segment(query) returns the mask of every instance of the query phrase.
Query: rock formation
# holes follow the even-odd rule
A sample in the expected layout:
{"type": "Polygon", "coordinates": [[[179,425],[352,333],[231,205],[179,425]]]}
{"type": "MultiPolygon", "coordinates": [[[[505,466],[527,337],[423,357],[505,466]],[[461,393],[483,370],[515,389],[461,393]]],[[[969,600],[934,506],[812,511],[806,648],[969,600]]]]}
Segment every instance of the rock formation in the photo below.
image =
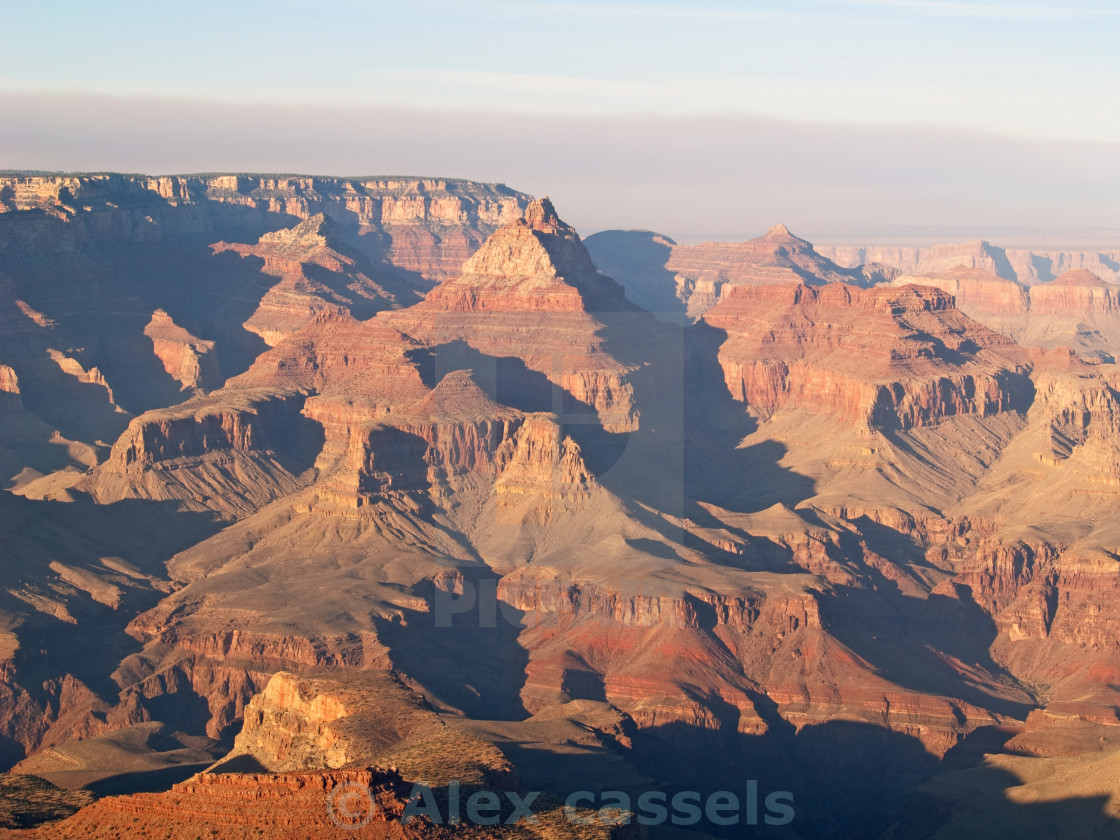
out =
{"type": "Polygon", "coordinates": [[[742,243],[708,242],[695,245],[680,245],[664,237],[649,237],[640,232],[607,231],[589,238],[588,245],[597,260],[604,256],[637,302],[654,302],[653,311],[671,311],[665,304],[664,290],[656,290],[650,280],[662,286],[672,283],[672,290],[690,320],[696,320],[719,302],[726,291],[737,286],[800,283],[815,285],[838,282],[864,286],[890,278],[874,268],[842,268],[819,254],[810,243],[794,235],[783,224],[776,224],[760,237],[742,243]]]}
{"type": "Polygon", "coordinates": [[[594,409],[606,430],[627,431],[637,426],[629,377],[635,369],[609,354],[603,336],[613,315],[633,309],[616,282],[599,274],[574,230],[560,220],[547,198],[531,203],[522,218],[498,230],[463,267],[463,273],[440,284],[419,305],[380,316],[381,320],[434,347],[460,342],[482,355],[481,362],[493,367],[475,373],[495,380],[495,387],[523,405],[570,413],[581,405],[594,409]],[[547,382],[559,389],[557,406],[547,382]]]}
{"type": "MultiPolygon", "coordinates": [[[[14,492],[0,492],[0,744],[7,767],[103,793],[142,781],[161,791],[100,799],[39,836],[197,835],[204,820],[229,836],[330,834],[323,807],[332,790],[352,781],[376,787],[390,816],[369,831],[399,837],[412,830],[393,818],[411,781],[547,794],[552,815],[572,790],[727,789],[747,778],[793,794],[801,836],[879,835],[884,824],[935,828],[966,813],[922,812],[919,792],[963,766],[981,772],[1004,736],[1043,762],[1106,743],[1120,720],[1115,509],[1120,488],[1120,375],[1106,348],[1115,289],[1084,271],[1032,286],[990,273],[995,258],[871,287],[891,273],[838,268],[780,226],[752,243],[682,247],[647,234],[614,242],[612,270],[644,272],[680,305],[659,322],[629,302],[549,202],[465,182],[248,177],[4,176],[0,238],[0,463],[14,492]],[[629,270],[624,246],[641,239],[658,255],[629,270]],[[1075,322],[1101,334],[1070,349],[1056,346],[1075,322]]],[[[479,833],[483,826],[422,826],[416,833],[479,833]]],[[[567,837],[563,824],[502,830],[567,837]]]]}
{"type": "Polygon", "coordinates": [[[395,303],[395,297],[371,279],[372,269],[361,265],[363,261],[345,253],[335,222],[320,212],[290,229],[263,234],[256,246],[235,245],[219,242],[212,246],[215,254],[231,251],[243,257],[256,257],[263,260],[262,273],[281,278],[263,297],[257,309],[245,324],[246,330],[258,334],[270,348],[299,329],[320,312],[350,313],[363,318],[395,303]]]}
{"type": "Polygon", "coordinates": [[[154,352],[168,374],[181,383],[183,390],[211,389],[220,382],[220,371],[214,351],[214,342],[200,339],[174,323],[173,318],[161,309],[153,311],[151,322],[144,329],[144,334],[151,339],[154,352]]]}
{"type": "Polygon", "coordinates": [[[989,415],[1025,406],[1023,392],[1027,355],[1009,340],[960,315],[948,295],[919,287],[862,290],[838,283],[818,289],[806,286],[742,287],[730,291],[719,305],[704,315],[704,323],[728,333],[719,356],[731,395],[764,413],[791,406],[828,413],[845,423],[902,429],[933,424],[952,414],[989,415]]]}
{"type": "Polygon", "coordinates": [[[963,312],[1023,345],[1044,348],[1070,347],[1088,358],[1112,360],[1120,353],[1120,288],[1110,285],[1091,272],[1081,269],[1068,271],[1055,280],[1026,287],[983,270],[958,267],[950,271],[929,275],[901,275],[892,282],[897,286],[912,284],[935,286],[952,294],[963,312]]]}

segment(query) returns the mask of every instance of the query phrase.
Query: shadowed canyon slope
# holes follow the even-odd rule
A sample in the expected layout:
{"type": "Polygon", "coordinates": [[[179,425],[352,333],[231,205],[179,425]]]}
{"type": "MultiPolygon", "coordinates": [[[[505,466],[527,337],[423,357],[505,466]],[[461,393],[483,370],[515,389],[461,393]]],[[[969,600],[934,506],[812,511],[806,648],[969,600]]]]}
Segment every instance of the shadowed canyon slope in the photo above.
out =
{"type": "MultiPolygon", "coordinates": [[[[472,834],[482,827],[399,823],[412,782],[542,793],[542,823],[503,830],[524,836],[620,835],[638,826],[574,828],[559,808],[573,790],[739,790],[747,778],[792,796],[797,818],[774,837],[928,836],[981,822],[984,795],[1016,826],[1056,808],[1116,830],[1097,780],[1063,796],[1045,780],[1068,771],[1062,756],[1092,754],[1098,780],[1107,777],[1120,730],[1119,637],[1120,373],[1108,351],[1029,337],[1080,312],[1112,313],[1115,287],[1083,271],[1029,287],[971,268],[904,278],[885,268],[842,269],[779,225],[752,243],[681,247],[656,234],[609,232],[582,242],[549,201],[470,182],[386,178],[15,176],[0,179],[0,376],[3,585],[0,589],[0,746],[13,775],[106,796],[35,836],[111,836],[132,826],[182,837],[204,823],[236,836],[333,836],[325,804],[335,787],[355,781],[378,789],[387,818],[370,829],[379,837],[472,834]],[[1037,800],[1006,792],[1021,777],[1037,800]]],[[[711,820],[689,833],[726,836],[711,820]]]]}

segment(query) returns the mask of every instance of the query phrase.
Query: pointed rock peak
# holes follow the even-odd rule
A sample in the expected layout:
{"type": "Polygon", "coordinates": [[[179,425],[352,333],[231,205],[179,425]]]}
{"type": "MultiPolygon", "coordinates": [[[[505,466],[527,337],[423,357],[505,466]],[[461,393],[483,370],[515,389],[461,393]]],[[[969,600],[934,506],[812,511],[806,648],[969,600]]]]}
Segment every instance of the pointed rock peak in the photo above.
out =
{"type": "Polygon", "coordinates": [[[620,311],[634,308],[626,299],[621,286],[599,273],[576,231],[561,220],[547,197],[531,202],[523,217],[496,230],[463,265],[462,274],[446,281],[430,291],[425,299],[425,308],[464,310],[520,311],[620,311]]]}
{"type": "Polygon", "coordinates": [[[1101,277],[1086,269],[1072,269],[1063,273],[1052,282],[1055,284],[1073,286],[1105,286],[1109,285],[1101,277]]]}
{"type": "Polygon", "coordinates": [[[451,372],[445,375],[431,392],[410,409],[410,413],[455,418],[479,416],[491,417],[512,414],[513,410],[494,402],[478,385],[473,378],[473,371],[466,369],[451,372]]]}
{"type": "Polygon", "coordinates": [[[812,248],[811,244],[807,241],[793,234],[786,225],[779,223],[769,228],[765,234],[756,241],[765,242],[772,246],[792,245],[801,248],[812,248]]]}
{"type": "Polygon", "coordinates": [[[535,230],[552,233],[560,229],[566,229],[570,228],[559,217],[549,197],[545,196],[530,203],[525,210],[524,219],[527,225],[535,230]]]}

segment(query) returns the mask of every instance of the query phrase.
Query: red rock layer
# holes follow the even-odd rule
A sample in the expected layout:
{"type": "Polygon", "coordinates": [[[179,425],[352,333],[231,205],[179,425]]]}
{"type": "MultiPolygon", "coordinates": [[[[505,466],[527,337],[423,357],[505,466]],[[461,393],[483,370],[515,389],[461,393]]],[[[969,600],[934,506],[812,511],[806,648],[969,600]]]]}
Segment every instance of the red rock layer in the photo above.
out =
{"type": "Polygon", "coordinates": [[[686,302],[688,316],[696,318],[717,304],[727,289],[741,285],[766,285],[778,283],[804,283],[816,285],[832,282],[843,282],[862,285],[867,281],[858,271],[841,268],[819,254],[810,243],[795,236],[783,225],[772,226],[763,236],[742,243],[708,242],[690,246],[673,244],[665,269],[675,274],[678,298],[686,302]]]}
{"type": "Polygon", "coordinates": [[[168,374],[181,383],[183,390],[193,390],[215,387],[220,381],[220,372],[214,348],[214,342],[200,339],[174,323],[170,315],[160,308],[153,312],[151,320],[143,332],[152,342],[154,352],[168,374]]]}
{"type": "Polygon", "coordinates": [[[1040,315],[1049,315],[1069,313],[1090,314],[1120,312],[1120,287],[1105,283],[1100,277],[1084,269],[1067,272],[1051,282],[1030,287],[1031,312],[1040,315]]]}
{"type": "Polygon", "coordinates": [[[257,257],[264,260],[263,272],[281,279],[266,293],[256,311],[245,323],[245,328],[258,334],[270,346],[274,346],[307,323],[320,311],[342,313],[365,307],[384,308],[394,303],[394,296],[367,275],[356,258],[345,253],[333,222],[321,212],[292,228],[263,235],[256,246],[217,243],[211,247],[216,254],[232,251],[244,257],[257,257]]]}
{"type": "Polygon", "coordinates": [[[728,335],[718,354],[730,393],[766,414],[785,406],[832,414],[845,423],[913,427],[933,424],[950,415],[974,413],[983,416],[1007,410],[1017,405],[1011,379],[1027,370],[1028,356],[1010,341],[964,316],[953,305],[953,298],[940,291],[919,287],[859,289],[841,283],[817,289],[800,285],[734,288],[703,320],[728,335]]]}
{"type": "Polygon", "coordinates": [[[354,837],[357,825],[367,817],[366,807],[373,803],[368,822],[358,830],[363,837],[391,838],[450,836],[424,819],[404,826],[400,822],[410,789],[393,769],[366,769],[316,773],[254,774],[200,774],[164,793],[108,797],[85,808],[65,821],[37,829],[37,838],[108,838],[151,834],[173,839],[197,837],[202,832],[225,838],[258,838],[354,837]],[[358,793],[348,804],[343,798],[348,789],[358,793]],[[330,807],[334,803],[336,819],[332,821],[330,807]]]}
{"type": "Polygon", "coordinates": [[[611,313],[632,310],[617,283],[598,274],[576,232],[559,219],[548,199],[532,202],[523,218],[501,228],[464,265],[462,274],[435,287],[423,302],[408,309],[380,314],[378,319],[431,346],[460,341],[492,358],[516,358],[581,402],[594,407],[605,427],[616,432],[636,428],[631,384],[626,380],[633,371],[604,350],[603,321],[611,313]]]}

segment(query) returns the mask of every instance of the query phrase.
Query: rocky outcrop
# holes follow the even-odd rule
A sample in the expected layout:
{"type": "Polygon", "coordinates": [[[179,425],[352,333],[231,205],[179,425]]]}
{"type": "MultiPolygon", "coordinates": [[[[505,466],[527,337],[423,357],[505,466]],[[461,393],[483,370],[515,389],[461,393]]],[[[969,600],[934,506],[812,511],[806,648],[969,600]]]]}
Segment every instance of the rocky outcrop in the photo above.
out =
{"type": "Polygon", "coordinates": [[[365,822],[362,832],[365,836],[393,839],[451,835],[425,821],[410,825],[400,823],[410,788],[393,768],[371,768],[312,773],[255,773],[199,774],[165,792],[103,798],[62,822],[40,828],[36,836],[46,838],[106,838],[155,833],[173,839],[195,837],[203,827],[217,836],[232,838],[274,837],[283,838],[353,836],[355,826],[365,822]],[[348,790],[360,792],[350,804],[342,800],[348,790]],[[332,821],[329,806],[332,801],[339,810],[332,821]],[[375,805],[370,811],[356,810],[375,805]]]}
{"type": "Polygon", "coordinates": [[[1083,270],[1073,270],[1052,281],[1026,287],[983,270],[958,267],[948,272],[922,276],[903,275],[894,280],[894,285],[918,284],[938,287],[954,295],[958,307],[969,316],[1025,345],[1049,348],[1067,346],[1089,358],[1113,359],[1120,353],[1120,289],[1106,283],[1093,273],[1083,270]]]}
{"type": "Polygon", "coordinates": [[[508,789],[517,780],[512,767],[497,749],[448,725],[421,696],[409,689],[394,672],[380,670],[330,673],[320,669],[304,675],[278,671],[245,708],[244,723],[231,753],[213,768],[215,772],[249,763],[275,773],[392,764],[409,778],[424,778],[435,787],[453,779],[467,786],[485,782],[495,789],[508,789]],[[459,750],[458,754],[433,755],[422,752],[445,747],[459,750]]]}
{"type": "Polygon", "coordinates": [[[518,217],[529,199],[501,185],[439,179],[284,177],[245,175],[181,176],[154,177],[111,174],[82,175],[0,176],[0,212],[44,214],[67,223],[67,234],[75,243],[112,241],[139,242],[165,241],[174,237],[215,233],[239,227],[249,230],[270,219],[305,220],[322,213],[354,227],[367,242],[369,254],[431,281],[456,274],[463,261],[496,229],[518,217]]]}
{"type": "Polygon", "coordinates": [[[313,686],[286,672],[274,674],[260,694],[256,695],[244,711],[244,722],[234,745],[234,754],[251,755],[272,772],[324,767],[337,768],[350,763],[350,758],[330,724],[356,710],[348,709],[338,697],[316,691],[313,686]]]}
{"type": "Polygon", "coordinates": [[[880,277],[869,278],[857,269],[844,269],[819,254],[810,243],[793,235],[784,225],[779,224],[772,227],[761,237],[743,243],[725,243],[711,242],[688,246],[673,244],[665,268],[674,275],[677,297],[685,302],[687,315],[695,321],[719,302],[727,290],[742,285],[799,284],[820,285],[837,281],[863,286],[880,277]]]}
{"type": "Polygon", "coordinates": [[[494,378],[507,403],[531,410],[552,402],[548,382],[562,390],[577,409],[594,410],[607,430],[626,431],[637,427],[632,385],[627,381],[635,369],[606,353],[603,335],[613,314],[633,310],[617,283],[599,274],[574,230],[560,220],[550,202],[545,199],[530,204],[524,218],[503,227],[464,265],[462,274],[435,287],[423,302],[409,309],[380,315],[377,319],[433,347],[461,342],[487,357],[494,372],[476,370],[477,374],[494,378]]]}
{"type": "Polygon", "coordinates": [[[215,342],[200,339],[174,323],[170,315],[160,308],[153,312],[151,320],[143,332],[152,341],[153,351],[168,374],[180,383],[184,391],[194,391],[216,387],[220,382],[220,369],[215,351],[215,342]]]}
{"type": "Polygon", "coordinates": [[[274,346],[305,325],[321,312],[348,313],[364,318],[395,303],[396,297],[372,279],[373,270],[365,260],[347,253],[349,249],[342,243],[335,222],[320,212],[290,229],[264,234],[256,246],[232,245],[222,242],[212,245],[215,254],[231,251],[241,256],[263,258],[262,273],[281,278],[263,297],[256,311],[245,323],[245,328],[259,335],[270,346],[274,346]]]}
{"type": "Polygon", "coordinates": [[[422,400],[383,421],[351,433],[345,465],[333,478],[335,485],[344,474],[354,482],[354,502],[358,507],[391,493],[409,492],[418,493],[429,500],[439,502],[456,489],[465,475],[478,473],[491,479],[499,468],[505,446],[522,424],[522,414],[491,401],[471,379],[470,371],[456,371],[445,376],[432,392],[422,400]]]}
{"type": "Polygon", "coordinates": [[[704,323],[728,334],[718,355],[730,393],[766,415],[786,406],[827,413],[848,424],[908,428],[931,425],[945,417],[964,414],[989,415],[1025,406],[1029,357],[1007,339],[966,318],[955,308],[951,297],[939,291],[914,287],[862,290],[840,283],[817,289],[805,286],[738,287],[704,317],[704,323]]]}
{"type": "Polygon", "coordinates": [[[547,415],[530,415],[515,435],[507,438],[495,454],[500,468],[493,488],[500,504],[512,505],[521,501],[512,497],[532,496],[535,500],[534,511],[545,521],[571,504],[577,506],[590,498],[590,492],[596,485],[595,479],[586,468],[578,444],[563,434],[555,419],[547,415]]]}
{"type": "Polygon", "coordinates": [[[111,450],[108,460],[79,481],[79,487],[103,504],[127,498],[179,501],[194,510],[216,510],[224,515],[239,516],[303,487],[298,459],[290,456],[305,449],[305,425],[301,413],[307,394],[293,391],[236,393],[232,399],[200,397],[176,408],[149,412],[133,420],[111,450]]]}
{"type": "Polygon", "coordinates": [[[262,396],[257,400],[250,400],[242,407],[207,406],[190,415],[180,411],[153,412],[133,421],[120,441],[115,444],[109,462],[110,466],[125,469],[133,464],[148,465],[183,457],[196,457],[219,451],[248,451],[273,449],[299,414],[303,404],[303,395],[294,393],[262,396]]]}

